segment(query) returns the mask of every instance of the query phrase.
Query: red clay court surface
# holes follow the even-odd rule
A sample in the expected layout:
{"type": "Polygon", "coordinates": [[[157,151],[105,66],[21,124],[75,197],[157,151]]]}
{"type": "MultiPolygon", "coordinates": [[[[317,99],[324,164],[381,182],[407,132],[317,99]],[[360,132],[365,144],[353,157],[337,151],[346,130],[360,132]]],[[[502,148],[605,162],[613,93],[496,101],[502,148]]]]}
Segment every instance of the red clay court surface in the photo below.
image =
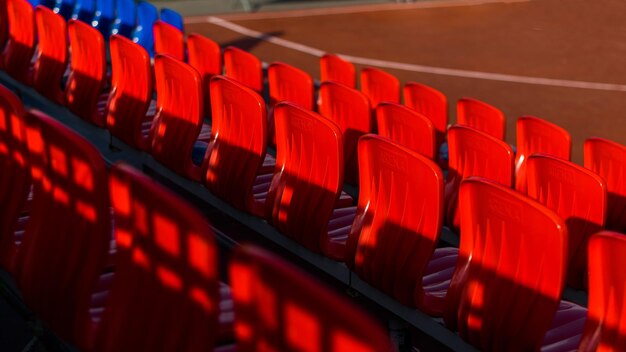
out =
{"type": "Polygon", "coordinates": [[[534,115],[556,123],[569,131],[573,140],[573,160],[582,164],[582,144],[585,139],[592,136],[605,137],[626,145],[626,23],[622,15],[626,12],[626,2],[622,0],[572,0],[500,1],[442,0],[424,3],[355,6],[351,8],[231,15],[221,17],[203,16],[186,18],[186,33],[198,32],[218,42],[221,46],[234,45],[250,51],[265,62],[282,61],[306,70],[315,78],[319,77],[319,53],[328,52],[366,59],[383,60],[381,68],[397,76],[403,84],[409,81],[423,82],[440,90],[449,98],[450,124],[455,122],[455,103],[458,98],[466,96],[483,100],[501,109],[507,118],[507,142],[515,144],[515,120],[521,115],[534,115]],[[266,41],[271,35],[289,42],[274,44],[266,41]],[[263,33],[264,39],[251,37],[255,32],[263,33]]]}

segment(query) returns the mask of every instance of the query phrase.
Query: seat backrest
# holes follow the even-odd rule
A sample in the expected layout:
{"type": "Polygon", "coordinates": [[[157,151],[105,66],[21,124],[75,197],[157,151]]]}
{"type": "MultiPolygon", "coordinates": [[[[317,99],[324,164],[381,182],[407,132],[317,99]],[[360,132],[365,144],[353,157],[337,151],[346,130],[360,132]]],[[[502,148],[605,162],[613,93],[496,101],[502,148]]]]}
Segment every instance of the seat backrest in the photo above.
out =
{"type": "Polygon", "coordinates": [[[63,75],[67,67],[68,55],[68,44],[67,27],[65,19],[46,7],[39,5],[35,11],[35,16],[38,35],[38,44],[36,52],[36,60],[33,68],[32,85],[35,89],[49,99],[63,105],[65,98],[62,85],[63,75]]]}
{"type": "Polygon", "coordinates": [[[182,15],[178,12],[172,9],[166,8],[162,8],[160,11],[160,20],[169,24],[173,26],[179,30],[179,31],[184,32],[184,23],[182,15]]]}
{"type": "Polygon", "coordinates": [[[115,16],[115,5],[116,1],[106,0],[95,0],[95,5],[96,9],[92,24],[96,28],[102,33],[103,37],[108,38],[111,34],[112,27],[115,16]]]}
{"type": "Polygon", "coordinates": [[[185,46],[183,33],[175,27],[165,22],[159,20],[154,23],[153,32],[154,30],[154,52],[157,54],[166,54],[181,61],[185,61],[185,46]]]}
{"type": "Polygon", "coordinates": [[[267,126],[265,102],[257,93],[240,83],[224,76],[216,76],[211,80],[212,118],[211,140],[209,144],[208,169],[205,180],[207,188],[214,194],[227,201],[234,206],[260,216],[264,215],[262,204],[258,204],[254,199],[253,186],[258,170],[265,158],[267,145],[267,126]]]}
{"type": "Polygon", "coordinates": [[[188,35],[187,40],[188,60],[189,64],[193,67],[200,73],[203,82],[204,104],[204,113],[206,117],[210,117],[211,113],[210,96],[210,80],[213,76],[222,74],[222,62],[220,46],[216,42],[200,34],[194,33],[188,35]]]}
{"type": "Polygon", "coordinates": [[[7,10],[9,38],[4,48],[2,56],[3,64],[1,68],[14,78],[24,83],[28,83],[31,59],[35,51],[36,37],[36,32],[34,12],[33,6],[27,0],[6,0],[7,10]]]}
{"type": "Polygon", "coordinates": [[[320,59],[320,81],[323,83],[327,81],[332,81],[341,83],[351,88],[356,88],[356,73],[354,65],[350,62],[345,60],[338,56],[333,54],[325,54],[320,59]]]}
{"type": "Polygon", "coordinates": [[[589,242],[589,289],[588,312],[586,324],[578,351],[584,352],[591,351],[605,352],[622,350],[626,343],[626,318],[623,312],[626,305],[626,273],[623,269],[626,264],[626,236],[622,233],[603,231],[592,236],[589,242]]]}
{"type": "Polygon", "coordinates": [[[154,54],[154,39],[153,30],[154,24],[158,19],[158,9],[152,4],[144,0],[137,2],[137,26],[134,30],[132,35],[133,41],[139,44],[145,48],[152,57],[154,54]]]}
{"type": "Polygon", "coordinates": [[[474,128],[491,135],[501,140],[505,140],[505,134],[506,124],[504,115],[500,110],[493,106],[477,99],[469,98],[462,98],[457,101],[457,124],[467,125],[474,128]]]}
{"type": "Polygon", "coordinates": [[[447,97],[441,92],[429,86],[414,82],[407,82],[403,88],[403,92],[404,104],[408,107],[417,111],[431,120],[435,130],[436,150],[438,150],[445,140],[446,133],[448,125],[448,104],[447,97]]]}
{"type": "Polygon", "coordinates": [[[584,142],[584,165],[603,178],[606,184],[608,195],[606,229],[626,233],[626,183],[623,181],[626,176],[626,146],[603,138],[590,138],[584,142]]]}
{"type": "Polygon", "coordinates": [[[25,135],[24,109],[22,103],[15,94],[0,84],[0,169],[4,170],[0,174],[0,201],[2,208],[0,215],[0,267],[6,271],[12,271],[14,258],[17,248],[14,236],[16,222],[23,209],[30,187],[30,173],[25,135]]]}
{"type": "Polygon", "coordinates": [[[433,125],[431,121],[423,115],[414,110],[396,103],[382,102],[376,109],[376,116],[378,128],[378,134],[391,139],[400,144],[423,155],[434,161],[438,155],[435,146],[435,134],[433,125]]]}
{"type": "Polygon", "coordinates": [[[229,266],[229,270],[236,316],[235,329],[237,340],[237,351],[247,352],[264,350],[271,351],[295,351],[328,352],[351,351],[358,352],[373,351],[388,352],[395,351],[386,331],[368,315],[312,278],[286,262],[258,248],[245,246],[237,248],[229,266]]]}
{"type": "Polygon", "coordinates": [[[368,67],[362,69],[360,74],[361,86],[361,90],[370,100],[371,105],[374,110],[379,104],[384,101],[399,103],[400,101],[400,82],[396,77],[382,70],[374,68],[368,67]]]}
{"type": "Polygon", "coordinates": [[[5,44],[9,36],[8,16],[7,9],[7,0],[0,0],[0,47],[4,47],[5,44]]]}
{"type": "Polygon", "coordinates": [[[76,0],[56,0],[54,11],[63,17],[67,20],[71,19],[71,16],[73,12],[75,6],[76,0]]]}
{"type": "Polygon", "coordinates": [[[314,88],[313,81],[309,74],[293,66],[280,62],[275,62],[269,65],[268,72],[268,77],[270,100],[270,104],[272,107],[276,104],[283,101],[289,101],[309,110],[313,110],[314,106],[313,96],[314,92],[314,88]]]}
{"type": "MultiPolygon", "coordinates": [[[[132,38],[132,33],[135,28],[137,20],[137,6],[134,0],[115,0],[115,13],[116,15],[113,22],[111,34],[118,34],[126,37],[130,39],[132,38]]],[[[103,0],[108,1],[110,0],[103,0]]]]}
{"type": "Polygon", "coordinates": [[[445,189],[445,200],[446,208],[445,213],[447,226],[458,231],[460,224],[458,202],[458,192],[462,180],[471,176],[480,176],[497,182],[507,187],[512,187],[514,172],[513,162],[514,158],[514,153],[508,144],[485,133],[467,126],[459,125],[454,125],[448,130],[449,166],[445,189]]]}
{"type": "Polygon", "coordinates": [[[26,133],[33,184],[32,210],[18,253],[15,278],[27,306],[62,338],[80,345],[87,334],[91,320],[89,309],[92,295],[99,277],[104,271],[112,237],[106,168],[103,158],[91,143],[52,118],[40,112],[30,111],[27,116],[26,133]]]}
{"type": "Polygon", "coordinates": [[[421,284],[423,275],[430,258],[438,242],[443,219],[443,173],[436,164],[418,153],[384,137],[373,135],[365,135],[359,141],[359,155],[360,189],[357,212],[348,240],[347,265],[364,280],[395,298],[401,303],[413,307],[423,305],[425,294],[421,284]]]}
{"type": "Polygon", "coordinates": [[[200,180],[200,168],[194,164],[191,157],[194,144],[201,130],[203,119],[203,100],[201,79],[197,71],[190,66],[166,55],[156,55],[154,64],[157,99],[157,110],[150,132],[151,153],[155,159],[174,171],[193,180],[200,180]]]}
{"type": "Polygon", "coordinates": [[[70,74],[67,80],[65,90],[65,100],[67,108],[80,117],[101,127],[105,126],[104,114],[98,110],[98,101],[106,83],[106,61],[104,39],[100,32],[84,22],[76,20],[70,20],[68,24],[70,48],[71,49],[70,74]]]}
{"type": "Polygon", "coordinates": [[[343,185],[343,143],[340,129],[335,123],[295,104],[287,102],[277,104],[274,111],[276,127],[276,172],[273,178],[266,203],[267,218],[279,231],[313,251],[320,253],[322,243],[326,239],[328,222],[343,185]]]}
{"type": "Polygon", "coordinates": [[[458,260],[446,298],[446,312],[444,319],[447,326],[458,331],[461,337],[481,350],[500,351],[523,351],[538,350],[557,310],[565,281],[567,247],[567,230],[563,220],[546,207],[511,189],[491,181],[476,176],[463,181],[460,188],[459,205],[461,212],[461,234],[458,260]]]}
{"type": "Polygon", "coordinates": [[[153,93],[153,75],[149,55],[143,47],[118,34],[110,37],[110,47],[112,78],[112,86],[107,105],[106,117],[107,129],[115,136],[131,146],[143,150],[147,150],[149,141],[142,131],[142,124],[146,118],[146,113],[149,107],[153,93]]]}
{"type": "Polygon", "coordinates": [[[77,19],[87,23],[91,23],[94,18],[96,11],[96,4],[95,0],[75,0],[75,5],[71,17],[73,19],[77,19]]]}
{"type": "Polygon", "coordinates": [[[358,178],[357,147],[359,138],[363,135],[373,131],[373,127],[371,110],[368,98],[363,94],[357,90],[333,81],[326,81],[321,84],[319,91],[318,110],[319,114],[334,121],[340,128],[342,133],[344,145],[343,144],[345,168],[345,181],[351,184],[358,184],[358,178]]]}
{"type": "Polygon", "coordinates": [[[607,194],[605,182],[597,175],[591,171],[568,161],[545,154],[533,154],[527,160],[528,196],[556,212],[565,222],[568,228],[568,271],[567,284],[578,289],[586,287],[587,259],[587,245],[590,236],[603,228],[605,223],[607,203],[607,194]]]}
{"type": "Polygon", "coordinates": [[[569,133],[564,129],[554,124],[540,118],[529,116],[524,116],[517,119],[516,132],[517,147],[515,160],[516,178],[516,190],[523,193],[526,193],[526,159],[534,153],[542,153],[552,155],[566,160],[570,160],[571,146],[571,138],[569,133]]]}
{"type": "Polygon", "coordinates": [[[115,217],[115,234],[118,256],[114,279],[91,351],[105,352],[125,350],[146,351],[211,351],[216,337],[219,306],[218,289],[219,285],[218,254],[210,225],[198,211],[154,181],[127,165],[115,165],[110,172],[110,195],[115,217]]]}
{"type": "Polygon", "coordinates": [[[224,49],[224,67],[225,75],[236,80],[254,90],[258,93],[262,95],[263,87],[263,72],[261,62],[256,56],[241,49],[231,46],[224,49]]]}

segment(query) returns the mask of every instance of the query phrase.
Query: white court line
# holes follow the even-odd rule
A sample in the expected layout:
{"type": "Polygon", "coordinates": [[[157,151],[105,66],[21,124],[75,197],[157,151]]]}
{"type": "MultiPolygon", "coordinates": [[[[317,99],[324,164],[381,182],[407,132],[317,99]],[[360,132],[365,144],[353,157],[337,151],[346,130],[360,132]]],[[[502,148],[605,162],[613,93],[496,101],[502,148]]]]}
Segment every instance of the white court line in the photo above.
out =
{"type": "MultiPolygon", "coordinates": [[[[591,90],[614,91],[626,92],[626,85],[622,84],[605,83],[556,79],[527,76],[504,74],[456,69],[438,67],[412,64],[374,59],[348,55],[338,54],[341,57],[353,63],[384,68],[423,73],[456,77],[468,78],[517,83],[558,87],[587,89],[591,90]]],[[[214,16],[207,17],[207,22],[230,30],[240,34],[254,38],[297,51],[318,57],[322,56],[327,52],[322,50],[253,30],[214,16]]]]}

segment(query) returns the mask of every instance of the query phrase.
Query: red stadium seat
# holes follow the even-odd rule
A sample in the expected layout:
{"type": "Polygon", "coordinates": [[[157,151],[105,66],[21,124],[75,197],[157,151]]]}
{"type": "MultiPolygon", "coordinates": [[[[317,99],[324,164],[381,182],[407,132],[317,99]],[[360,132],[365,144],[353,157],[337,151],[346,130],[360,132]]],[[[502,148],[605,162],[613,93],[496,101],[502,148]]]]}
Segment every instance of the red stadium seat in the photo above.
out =
{"type": "Polygon", "coordinates": [[[419,83],[409,82],[404,85],[403,90],[404,104],[408,107],[417,111],[431,120],[435,129],[436,150],[438,151],[445,140],[448,123],[448,106],[447,97],[439,91],[431,87],[419,83]]]}
{"type": "Polygon", "coordinates": [[[263,87],[263,72],[261,62],[257,57],[245,51],[235,47],[229,46],[224,51],[224,65],[225,75],[236,80],[254,90],[258,93],[262,95],[263,87]]]}
{"type": "Polygon", "coordinates": [[[210,80],[213,76],[222,74],[222,62],[220,46],[212,40],[196,33],[192,33],[187,37],[188,60],[189,64],[199,72],[203,81],[204,103],[204,113],[206,117],[210,117],[211,112],[210,97],[210,80]]]}
{"type": "Polygon", "coordinates": [[[460,337],[482,350],[505,351],[523,351],[538,350],[557,310],[565,281],[567,249],[567,231],[564,222],[552,211],[515,191],[492,181],[476,177],[464,180],[460,187],[459,208],[463,212],[461,216],[461,238],[458,262],[446,298],[446,312],[444,319],[447,326],[459,333],[460,337]]]}
{"type": "Polygon", "coordinates": [[[219,286],[218,253],[210,226],[197,210],[136,170],[124,165],[116,165],[111,169],[110,184],[110,195],[115,217],[115,235],[118,253],[118,257],[113,284],[90,350],[96,352],[128,350],[145,351],[210,351],[215,343],[218,322],[219,302],[218,290],[219,286]]]}
{"type": "Polygon", "coordinates": [[[34,64],[32,75],[32,86],[43,95],[56,103],[63,104],[65,98],[63,90],[62,79],[67,67],[68,55],[68,49],[67,26],[64,18],[46,7],[40,5],[35,8],[35,15],[38,38],[38,44],[36,52],[36,60],[34,64]]]}
{"type": "Polygon", "coordinates": [[[458,201],[459,188],[462,180],[471,176],[480,176],[497,182],[507,187],[512,187],[514,171],[513,163],[514,159],[514,153],[508,144],[485,133],[467,126],[459,125],[453,125],[448,132],[449,158],[449,167],[445,189],[445,209],[446,224],[455,231],[459,230],[460,223],[458,201]]]}
{"type": "Polygon", "coordinates": [[[370,100],[371,105],[374,110],[379,104],[384,101],[389,102],[400,103],[400,82],[396,77],[382,70],[368,67],[361,70],[361,90],[370,100]]]}
{"type": "Polygon", "coordinates": [[[104,39],[101,33],[93,27],[78,20],[69,20],[68,26],[71,55],[70,66],[70,72],[65,89],[65,102],[68,109],[80,117],[100,127],[104,127],[106,123],[104,113],[105,102],[108,95],[104,90],[106,83],[106,63],[104,39]]]}
{"type": "Polygon", "coordinates": [[[203,126],[203,104],[202,81],[198,72],[190,66],[166,55],[156,55],[154,64],[157,99],[157,112],[150,133],[151,148],[150,152],[156,160],[176,172],[193,180],[200,181],[202,177],[201,165],[202,161],[195,163],[192,159],[192,154],[196,140],[199,136],[203,126]]]}
{"type": "Polygon", "coordinates": [[[4,47],[5,44],[9,36],[8,16],[7,9],[7,4],[8,0],[0,0],[0,47],[4,47]]]}
{"type": "Polygon", "coordinates": [[[184,34],[177,28],[165,22],[159,20],[155,22],[154,27],[153,25],[155,52],[157,54],[166,54],[181,61],[185,61],[185,51],[184,34]]]}
{"type": "Polygon", "coordinates": [[[280,62],[273,62],[268,69],[268,77],[270,100],[270,106],[272,107],[278,103],[284,101],[288,101],[296,104],[308,110],[314,110],[314,104],[313,96],[314,92],[314,86],[313,81],[309,74],[293,66],[280,62]]]}
{"type": "Polygon", "coordinates": [[[26,133],[33,184],[32,211],[18,253],[15,268],[15,280],[22,294],[25,303],[59,336],[80,346],[84,345],[90,324],[91,297],[100,276],[104,271],[112,239],[106,168],[103,158],[89,142],[42,112],[32,111],[27,113],[26,133]]]}
{"type": "Polygon", "coordinates": [[[626,182],[623,181],[626,176],[626,148],[625,146],[609,140],[600,138],[591,138],[585,141],[584,148],[584,165],[602,177],[605,181],[608,193],[608,200],[606,226],[607,229],[617,231],[622,233],[626,233],[626,182]]]}
{"type": "Polygon", "coordinates": [[[356,72],[353,64],[334,54],[324,54],[320,60],[320,81],[323,83],[327,81],[332,81],[343,84],[351,88],[356,88],[356,72]]]}
{"type": "Polygon", "coordinates": [[[107,129],[115,136],[134,148],[145,150],[149,150],[149,141],[145,131],[144,124],[150,124],[152,117],[146,116],[153,94],[153,74],[149,55],[143,47],[120,35],[112,35],[109,42],[111,55],[112,81],[112,87],[107,106],[106,117],[107,129]]]}
{"type": "Polygon", "coordinates": [[[395,350],[385,330],[366,314],[296,268],[260,249],[245,246],[237,248],[229,269],[235,306],[237,343],[236,350],[240,352],[263,351],[283,351],[338,352],[342,351],[361,352],[390,352],[395,350]]]}
{"type": "Polygon", "coordinates": [[[346,224],[339,221],[329,225],[336,202],[340,195],[343,183],[343,143],[340,129],[335,123],[295,104],[288,102],[278,103],[275,109],[276,129],[276,171],[271,184],[266,204],[266,219],[282,233],[312,251],[323,254],[335,260],[343,260],[345,253],[345,242],[351,219],[346,224]]]}
{"type": "Polygon", "coordinates": [[[570,160],[571,146],[571,138],[568,132],[562,128],[545,120],[536,117],[528,116],[524,116],[517,119],[516,131],[517,146],[515,162],[516,168],[516,190],[523,193],[526,193],[526,159],[534,153],[545,153],[566,160],[570,160]]]}
{"type": "Polygon", "coordinates": [[[343,144],[345,167],[345,182],[352,184],[357,184],[358,180],[357,148],[358,140],[362,135],[373,131],[372,116],[368,98],[359,91],[339,83],[331,81],[322,82],[319,91],[318,109],[319,114],[334,121],[340,128],[343,136],[343,144]]]}
{"type": "Polygon", "coordinates": [[[457,124],[468,125],[501,140],[505,140],[505,133],[506,125],[505,118],[502,112],[493,106],[479,100],[470,98],[462,98],[457,101],[457,124]]]}
{"type": "Polygon", "coordinates": [[[262,199],[255,198],[255,190],[262,188],[266,193],[271,179],[271,173],[265,179],[266,187],[255,183],[259,170],[262,165],[266,155],[267,141],[267,126],[265,102],[257,93],[234,80],[221,76],[215,76],[211,81],[212,114],[213,120],[211,138],[208,148],[209,152],[207,160],[207,173],[205,179],[206,186],[212,193],[227,201],[238,209],[245,210],[258,216],[264,216],[264,194],[262,199]]]}
{"type": "Polygon", "coordinates": [[[29,74],[31,59],[35,51],[36,37],[36,32],[34,12],[32,5],[27,0],[6,0],[9,31],[9,37],[2,54],[2,69],[14,78],[24,83],[29,83],[29,74]]]}
{"type": "Polygon", "coordinates": [[[396,103],[384,102],[379,104],[376,110],[376,115],[379,135],[389,138],[402,145],[427,157],[432,160],[436,160],[438,155],[435,146],[435,133],[433,123],[425,116],[409,108],[396,103]]]}
{"type": "Polygon", "coordinates": [[[585,288],[586,284],[587,262],[587,243],[590,236],[603,228],[605,223],[607,203],[607,194],[605,182],[597,175],[591,171],[568,161],[547,154],[533,154],[527,160],[528,196],[556,212],[566,223],[568,230],[568,271],[567,284],[576,288],[585,288]]]}

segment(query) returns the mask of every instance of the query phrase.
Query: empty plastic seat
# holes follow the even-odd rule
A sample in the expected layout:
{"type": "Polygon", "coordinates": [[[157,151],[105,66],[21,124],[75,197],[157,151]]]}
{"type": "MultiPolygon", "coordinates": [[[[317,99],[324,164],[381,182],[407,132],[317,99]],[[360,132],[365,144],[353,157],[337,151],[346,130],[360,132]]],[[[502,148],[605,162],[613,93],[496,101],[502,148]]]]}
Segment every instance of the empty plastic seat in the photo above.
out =
{"type": "Polygon", "coordinates": [[[137,19],[137,6],[134,0],[115,0],[115,12],[116,16],[113,22],[111,34],[119,34],[124,36],[130,39],[135,28],[137,19]]]}
{"type": "Polygon", "coordinates": [[[602,177],[605,181],[608,193],[606,228],[612,230],[626,233],[626,185],[624,178],[626,174],[626,147],[618,143],[602,138],[591,138],[585,141],[584,148],[584,165],[602,177]]]}
{"type": "Polygon", "coordinates": [[[224,51],[224,67],[225,75],[242,83],[262,95],[263,87],[263,72],[261,62],[257,57],[245,51],[229,45],[224,51]]]}
{"type": "Polygon", "coordinates": [[[202,81],[197,71],[187,64],[166,55],[157,55],[154,62],[155,78],[155,86],[157,94],[157,111],[150,132],[151,153],[155,159],[175,172],[198,182],[201,178],[201,169],[200,164],[194,164],[192,157],[193,148],[202,128],[203,118],[203,106],[202,81]]]}
{"type": "Polygon", "coordinates": [[[248,211],[258,216],[264,216],[264,202],[255,198],[255,193],[253,188],[257,174],[266,156],[267,140],[267,127],[265,102],[257,93],[240,83],[236,81],[223,76],[216,76],[211,80],[212,118],[212,128],[207,163],[206,186],[210,191],[239,209],[248,211]]]}
{"type": "Polygon", "coordinates": [[[38,44],[36,52],[36,60],[33,67],[31,84],[36,90],[49,99],[60,104],[64,103],[65,98],[62,79],[67,68],[68,54],[68,45],[67,26],[65,21],[62,16],[56,14],[51,10],[40,5],[36,7],[35,14],[38,37],[38,44]]]}
{"type": "Polygon", "coordinates": [[[400,82],[396,77],[382,70],[368,67],[361,70],[361,90],[370,100],[371,105],[374,110],[379,104],[384,101],[398,103],[400,102],[400,82]]]}
{"type": "Polygon", "coordinates": [[[96,10],[96,0],[75,0],[75,5],[71,17],[73,19],[77,19],[87,23],[92,24],[96,10]]]}
{"type": "Polygon", "coordinates": [[[203,82],[204,104],[204,113],[206,117],[210,117],[211,113],[210,94],[210,80],[213,76],[222,74],[222,62],[220,46],[212,40],[206,37],[196,33],[188,34],[187,42],[188,56],[188,63],[200,73],[203,82]]]}
{"type": "Polygon", "coordinates": [[[106,83],[106,63],[104,39],[100,32],[84,22],[76,20],[70,20],[68,24],[69,38],[71,51],[70,72],[65,89],[65,103],[68,109],[80,117],[103,128],[105,123],[104,111],[98,103],[105,100],[108,96],[104,90],[106,83]]]}
{"type": "Polygon", "coordinates": [[[59,14],[65,18],[66,20],[70,19],[73,12],[75,6],[76,0],[56,0],[55,6],[54,8],[54,12],[59,14]]]}
{"type": "Polygon", "coordinates": [[[24,0],[7,0],[7,10],[9,30],[9,37],[2,54],[2,69],[14,78],[24,83],[28,83],[31,59],[35,51],[35,47],[36,39],[34,9],[28,1],[24,0]]]}
{"type": "Polygon", "coordinates": [[[460,224],[458,200],[459,187],[463,179],[473,176],[480,176],[497,182],[507,187],[512,187],[514,172],[514,153],[508,144],[485,133],[467,126],[459,125],[453,125],[448,132],[449,158],[449,167],[445,189],[445,209],[446,224],[458,232],[460,224]]]}
{"type": "Polygon", "coordinates": [[[183,33],[175,27],[165,22],[159,20],[154,23],[154,50],[156,54],[166,54],[181,61],[185,61],[185,46],[183,33]]]}
{"type": "Polygon", "coordinates": [[[365,134],[372,132],[373,128],[371,110],[368,98],[363,94],[357,90],[333,81],[326,81],[321,84],[319,91],[318,108],[319,114],[334,121],[340,128],[343,136],[343,144],[345,168],[345,181],[351,184],[358,184],[358,179],[357,146],[359,138],[365,134]]]}
{"type": "Polygon", "coordinates": [[[606,216],[607,193],[604,181],[597,175],[591,171],[568,161],[545,154],[533,154],[527,160],[528,196],[538,201],[554,211],[565,221],[568,229],[568,271],[567,282],[570,286],[581,289],[586,287],[587,259],[587,245],[589,237],[603,228],[606,216]]]}
{"type": "Polygon", "coordinates": [[[93,20],[91,23],[93,27],[94,27],[100,31],[105,39],[107,41],[111,33],[112,27],[115,17],[115,7],[116,1],[108,0],[95,0],[95,12],[93,20]]]}
{"type": "Polygon", "coordinates": [[[143,125],[152,119],[146,115],[153,95],[153,75],[149,55],[143,47],[120,35],[112,35],[110,41],[110,45],[112,76],[112,87],[107,106],[106,121],[107,129],[115,136],[131,146],[143,150],[149,150],[149,138],[144,132],[143,125]]]}
{"type": "Polygon", "coordinates": [[[458,332],[461,337],[481,350],[504,351],[521,351],[538,350],[558,308],[565,280],[567,249],[567,231],[564,221],[551,210],[515,191],[492,181],[472,176],[460,185],[459,208],[463,213],[461,217],[461,238],[458,261],[446,298],[446,312],[444,319],[447,326],[458,332]]]}
{"type": "Polygon", "coordinates": [[[112,237],[106,166],[99,152],[87,141],[60,123],[41,112],[32,111],[27,114],[26,134],[33,184],[32,211],[19,249],[15,269],[15,280],[25,302],[59,337],[82,346],[89,331],[91,299],[99,277],[104,271],[112,237]]]}
{"type": "Polygon", "coordinates": [[[115,217],[115,233],[118,256],[113,286],[109,294],[102,318],[96,330],[94,342],[88,350],[93,351],[147,350],[154,351],[211,351],[216,337],[219,302],[218,290],[219,286],[218,253],[210,226],[197,210],[136,170],[126,165],[116,165],[111,170],[110,182],[111,200],[115,217]]]}
{"type": "Polygon", "coordinates": [[[384,102],[379,104],[376,110],[376,116],[378,128],[378,134],[391,139],[400,144],[423,155],[434,161],[438,155],[435,146],[435,133],[433,125],[431,121],[423,115],[414,110],[396,103],[384,102]]]}
{"type": "Polygon", "coordinates": [[[314,95],[314,88],[313,81],[309,74],[293,66],[280,62],[273,62],[268,69],[268,77],[270,100],[270,106],[272,107],[276,104],[283,101],[289,101],[309,110],[313,110],[314,106],[313,93],[314,95]]]}
{"type": "Polygon", "coordinates": [[[498,109],[491,105],[479,100],[471,98],[462,98],[457,101],[457,124],[467,125],[489,134],[501,140],[504,140],[506,125],[504,114],[498,109]]]}
{"type": "Polygon", "coordinates": [[[343,84],[351,88],[356,88],[356,72],[353,64],[334,54],[325,54],[320,59],[320,82],[332,81],[343,84]]]}
{"type": "Polygon", "coordinates": [[[168,8],[162,8],[160,11],[160,20],[169,24],[173,26],[179,30],[179,31],[184,32],[184,23],[182,15],[176,11],[168,8]]]}
{"type": "Polygon", "coordinates": [[[517,147],[515,160],[516,170],[516,190],[523,193],[526,193],[526,167],[525,163],[527,158],[534,153],[542,153],[552,155],[566,160],[570,160],[571,146],[571,138],[568,132],[562,128],[545,120],[536,117],[528,116],[524,116],[517,119],[516,132],[517,147]]]}
{"type": "Polygon", "coordinates": [[[143,46],[152,57],[154,54],[154,41],[153,28],[155,23],[158,19],[158,11],[156,7],[147,1],[139,1],[136,6],[137,20],[137,25],[134,30],[132,35],[133,41],[143,46]]]}
{"type": "Polygon", "coordinates": [[[389,352],[395,350],[385,330],[366,314],[293,266],[258,248],[244,246],[237,248],[230,264],[229,270],[235,306],[237,343],[236,350],[242,352],[266,350],[271,351],[294,351],[329,352],[350,351],[359,352],[372,351],[389,352]]]}
{"type": "Polygon", "coordinates": [[[423,84],[412,82],[407,82],[403,88],[403,92],[404,104],[408,107],[417,111],[431,120],[435,130],[436,150],[438,151],[441,146],[445,141],[448,124],[448,104],[447,97],[439,91],[423,84]]]}

